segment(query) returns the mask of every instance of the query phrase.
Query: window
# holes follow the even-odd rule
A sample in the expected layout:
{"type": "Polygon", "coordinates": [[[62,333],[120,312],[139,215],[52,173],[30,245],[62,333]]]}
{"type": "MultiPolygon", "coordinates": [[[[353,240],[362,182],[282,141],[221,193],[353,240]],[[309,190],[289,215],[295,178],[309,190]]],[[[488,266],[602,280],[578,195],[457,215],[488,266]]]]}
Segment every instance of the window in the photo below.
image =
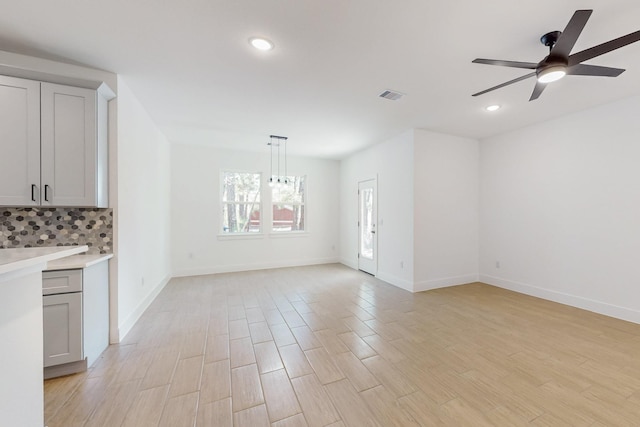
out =
{"type": "Polygon", "coordinates": [[[260,192],[261,184],[261,177],[260,173],[255,173],[233,172],[226,171],[222,173],[222,229],[223,233],[255,233],[260,232],[261,226],[260,192]]]}
{"type": "Polygon", "coordinates": [[[272,231],[277,232],[305,231],[305,194],[306,176],[287,176],[287,184],[282,184],[272,188],[273,222],[272,231]]]}

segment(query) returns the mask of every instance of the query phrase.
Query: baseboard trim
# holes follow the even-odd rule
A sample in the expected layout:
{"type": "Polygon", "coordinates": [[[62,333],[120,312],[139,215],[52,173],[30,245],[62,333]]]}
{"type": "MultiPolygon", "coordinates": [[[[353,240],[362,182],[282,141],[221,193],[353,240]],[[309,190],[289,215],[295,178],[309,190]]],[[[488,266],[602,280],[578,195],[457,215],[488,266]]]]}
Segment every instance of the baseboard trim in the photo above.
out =
{"type": "Polygon", "coordinates": [[[88,366],[87,359],[85,358],[78,361],[53,366],[45,367],[43,371],[43,377],[45,380],[82,372],[87,371],[88,366]]]}
{"type": "Polygon", "coordinates": [[[447,287],[456,286],[469,283],[476,282],[479,280],[479,276],[476,274],[468,274],[464,275],[444,278],[437,279],[433,279],[425,281],[415,282],[413,288],[413,292],[419,292],[442,288],[447,287]]]}
{"type": "Polygon", "coordinates": [[[222,266],[209,267],[203,268],[177,270],[172,277],[182,277],[208,275],[212,274],[227,273],[249,271],[304,266],[339,263],[341,261],[336,257],[328,258],[286,261],[274,263],[263,263],[245,264],[222,266]]]}
{"type": "Polygon", "coordinates": [[[484,283],[528,295],[578,308],[623,320],[635,323],[640,324],[640,311],[614,305],[595,300],[574,295],[560,292],[536,286],[489,275],[480,275],[478,280],[484,283]]]}
{"type": "Polygon", "coordinates": [[[135,309],[118,328],[119,342],[123,340],[133,327],[142,315],[168,283],[172,277],[171,275],[167,275],[140,303],[135,309]]]}
{"type": "Polygon", "coordinates": [[[396,276],[379,271],[375,277],[394,286],[413,293],[413,283],[407,280],[399,278],[396,276]]]}

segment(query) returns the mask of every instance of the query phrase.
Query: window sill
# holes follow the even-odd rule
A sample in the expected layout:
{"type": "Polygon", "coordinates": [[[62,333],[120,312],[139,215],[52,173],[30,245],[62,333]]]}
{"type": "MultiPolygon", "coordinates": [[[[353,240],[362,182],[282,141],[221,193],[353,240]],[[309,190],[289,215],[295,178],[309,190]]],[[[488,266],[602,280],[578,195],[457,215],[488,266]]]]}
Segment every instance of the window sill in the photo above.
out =
{"type": "Polygon", "coordinates": [[[286,231],[284,232],[272,232],[268,234],[269,238],[289,238],[304,237],[308,237],[310,232],[306,231],[296,231],[292,232],[290,231],[286,231]]]}
{"type": "Polygon", "coordinates": [[[227,240],[251,240],[264,239],[265,234],[261,233],[229,233],[227,234],[218,234],[217,239],[222,241],[227,240]]]}

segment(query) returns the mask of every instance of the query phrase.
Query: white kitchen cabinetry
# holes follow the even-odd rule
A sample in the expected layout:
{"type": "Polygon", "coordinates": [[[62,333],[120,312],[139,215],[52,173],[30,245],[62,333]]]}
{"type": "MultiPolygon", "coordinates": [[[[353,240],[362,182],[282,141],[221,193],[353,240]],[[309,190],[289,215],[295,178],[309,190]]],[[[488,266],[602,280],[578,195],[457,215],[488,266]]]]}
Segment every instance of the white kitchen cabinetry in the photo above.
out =
{"type": "Polygon", "coordinates": [[[45,379],[83,371],[94,363],[109,344],[109,302],[108,279],[108,263],[104,260],[83,268],[65,270],[43,271],[43,278],[44,372],[45,379]]]}
{"type": "Polygon", "coordinates": [[[108,151],[108,100],[114,97],[113,93],[104,83],[96,90],[8,77],[0,76],[0,132],[0,136],[9,149],[4,151],[0,165],[0,206],[63,206],[108,207],[107,171],[108,151]]]}
{"type": "Polygon", "coordinates": [[[0,76],[0,140],[1,144],[0,163],[0,205],[11,206],[23,206],[36,204],[40,197],[36,193],[40,184],[40,82],[10,77],[0,76]]]}

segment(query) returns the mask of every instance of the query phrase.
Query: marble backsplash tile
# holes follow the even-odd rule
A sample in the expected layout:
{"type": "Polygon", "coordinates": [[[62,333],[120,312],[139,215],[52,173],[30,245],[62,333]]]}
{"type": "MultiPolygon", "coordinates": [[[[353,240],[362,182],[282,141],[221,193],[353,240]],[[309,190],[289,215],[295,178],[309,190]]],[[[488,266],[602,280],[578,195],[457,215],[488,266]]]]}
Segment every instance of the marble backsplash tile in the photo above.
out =
{"type": "Polygon", "coordinates": [[[0,249],[9,248],[68,246],[86,245],[90,247],[87,254],[107,254],[113,252],[113,230],[112,226],[113,214],[113,209],[85,208],[0,208],[0,249]]]}

